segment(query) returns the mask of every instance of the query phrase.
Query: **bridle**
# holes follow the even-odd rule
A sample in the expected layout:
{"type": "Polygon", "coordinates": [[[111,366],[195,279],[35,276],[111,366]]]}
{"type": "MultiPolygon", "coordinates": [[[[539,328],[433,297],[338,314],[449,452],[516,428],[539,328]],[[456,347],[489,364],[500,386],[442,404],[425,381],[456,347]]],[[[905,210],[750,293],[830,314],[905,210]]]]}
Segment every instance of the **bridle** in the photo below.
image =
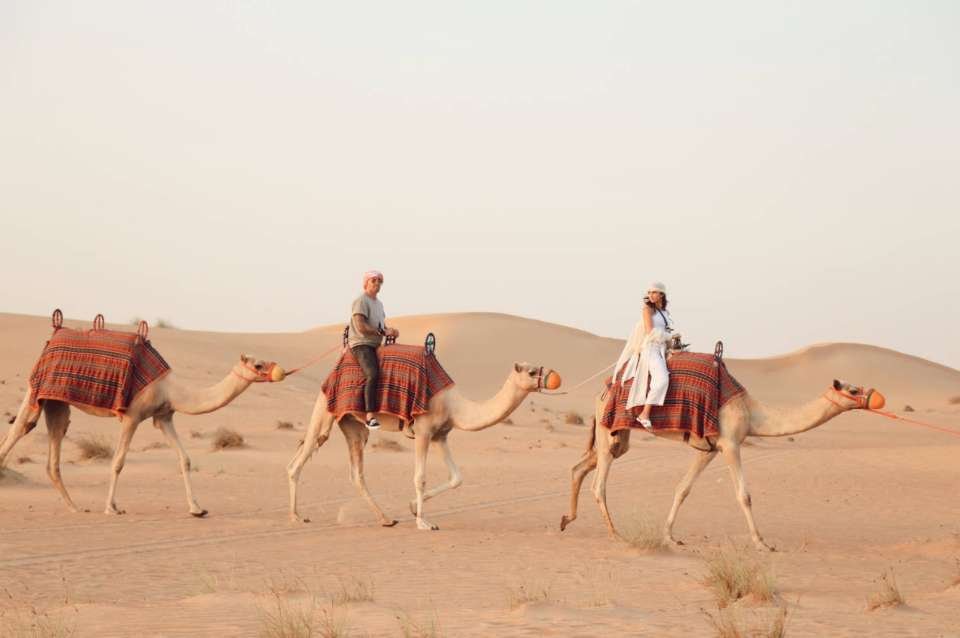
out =
{"type": "Polygon", "coordinates": [[[833,388],[829,388],[823,395],[826,400],[844,410],[851,409],[861,409],[870,410],[869,405],[871,397],[875,391],[873,387],[858,395],[854,395],[844,390],[840,390],[833,388]],[[833,399],[830,395],[831,390],[852,401],[856,404],[853,408],[841,404],[833,399]]]}

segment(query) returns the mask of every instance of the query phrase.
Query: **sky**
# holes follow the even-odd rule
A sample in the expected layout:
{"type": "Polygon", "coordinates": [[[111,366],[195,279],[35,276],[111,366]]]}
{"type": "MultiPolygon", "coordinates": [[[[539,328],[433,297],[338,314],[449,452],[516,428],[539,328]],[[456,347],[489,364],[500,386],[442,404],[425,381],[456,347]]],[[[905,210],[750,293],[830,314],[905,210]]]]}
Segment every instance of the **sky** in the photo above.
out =
{"type": "Polygon", "coordinates": [[[594,2],[491,0],[483,2],[184,2],[8,0],[0,4],[0,247],[5,258],[0,311],[46,315],[57,306],[69,317],[162,318],[184,329],[280,332],[346,321],[364,269],[378,268],[387,275],[381,297],[389,315],[474,311],[509,312],[624,339],[640,315],[642,297],[651,279],[665,282],[675,323],[696,350],[710,351],[719,338],[733,357],[774,356],[819,342],[852,341],[891,347],[960,369],[960,167],[960,6],[953,2],[594,2]]]}

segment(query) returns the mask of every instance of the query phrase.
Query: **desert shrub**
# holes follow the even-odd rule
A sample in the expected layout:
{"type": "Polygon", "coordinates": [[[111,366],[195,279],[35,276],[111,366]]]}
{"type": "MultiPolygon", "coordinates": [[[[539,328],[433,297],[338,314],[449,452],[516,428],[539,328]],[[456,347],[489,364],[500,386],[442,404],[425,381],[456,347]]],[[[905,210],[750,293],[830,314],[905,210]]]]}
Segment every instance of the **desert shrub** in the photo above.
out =
{"type": "Polygon", "coordinates": [[[731,603],[748,596],[758,602],[770,602],[776,597],[775,580],[767,564],[759,559],[749,547],[727,546],[702,555],[707,570],[703,583],[712,588],[719,609],[725,607],[731,603]]]}
{"type": "Polygon", "coordinates": [[[567,412],[564,418],[564,422],[569,425],[583,425],[584,421],[583,417],[579,414],[574,412],[567,412]]]}
{"type": "Polygon", "coordinates": [[[221,427],[214,432],[211,445],[214,450],[220,450],[234,448],[241,448],[245,446],[245,442],[241,434],[227,428],[221,427]]]}
{"type": "Polygon", "coordinates": [[[113,449],[108,439],[102,435],[83,434],[74,442],[80,450],[80,458],[86,460],[93,460],[108,459],[113,456],[113,449]]]}

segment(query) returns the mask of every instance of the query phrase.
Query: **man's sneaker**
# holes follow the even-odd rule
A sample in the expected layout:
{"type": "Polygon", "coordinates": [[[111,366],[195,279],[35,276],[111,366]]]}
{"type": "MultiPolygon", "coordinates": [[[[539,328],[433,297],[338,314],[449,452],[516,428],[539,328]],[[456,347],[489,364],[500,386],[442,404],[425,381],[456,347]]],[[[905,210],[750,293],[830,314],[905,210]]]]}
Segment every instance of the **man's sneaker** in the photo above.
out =
{"type": "Polygon", "coordinates": [[[366,421],[366,427],[370,430],[377,430],[381,427],[379,422],[374,416],[366,421]]]}

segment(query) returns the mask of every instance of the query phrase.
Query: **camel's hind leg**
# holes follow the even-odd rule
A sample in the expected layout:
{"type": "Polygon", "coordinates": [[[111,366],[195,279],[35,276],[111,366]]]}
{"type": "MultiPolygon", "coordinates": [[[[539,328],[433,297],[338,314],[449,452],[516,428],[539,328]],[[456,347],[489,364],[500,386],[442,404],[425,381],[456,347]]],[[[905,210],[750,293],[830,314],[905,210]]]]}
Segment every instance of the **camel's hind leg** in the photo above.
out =
{"type": "Polygon", "coordinates": [[[746,486],[743,475],[739,444],[723,444],[721,450],[730,470],[738,501],[747,521],[753,543],[759,550],[774,551],[772,547],[768,546],[762,539],[757,529],[752,512],[752,500],[746,486]]]}
{"type": "Polygon", "coordinates": [[[333,415],[326,411],[326,399],[321,392],[315,405],[311,420],[302,443],[287,466],[289,493],[289,517],[292,522],[308,523],[311,519],[301,517],[298,512],[298,484],[303,467],[315,451],[327,441],[335,420],[333,415]]]}
{"type": "Polygon", "coordinates": [[[363,451],[368,438],[368,431],[365,425],[351,417],[345,417],[339,424],[347,442],[351,471],[351,479],[358,491],[373,511],[380,525],[386,527],[391,527],[397,524],[398,520],[387,517],[370,494],[365,482],[363,463],[363,451]]]}
{"type": "Polygon", "coordinates": [[[113,515],[120,514],[124,514],[126,510],[120,510],[115,503],[116,490],[120,473],[124,466],[126,456],[129,450],[132,438],[140,422],[129,417],[125,416],[121,420],[121,431],[112,462],[111,467],[112,474],[106,502],[105,513],[113,515]]]}
{"type": "MultiPolygon", "coordinates": [[[[433,440],[434,445],[440,448],[446,465],[448,469],[448,481],[445,483],[426,491],[423,495],[423,500],[426,501],[448,490],[458,488],[462,483],[462,476],[459,468],[453,458],[450,450],[447,438],[448,434],[443,434],[433,440]]],[[[415,516],[417,505],[416,500],[410,500],[410,510],[415,516]]]]}
{"type": "Polygon", "coordinates": [[[672,529],[679,509],[691,490],[692,485],[705,468],[716,457],[717,451],[698,451],[696,456],[688,471],[675,490],[674,500],[664,528],[664,541],[678,545],[684,544],[673,538],[672,529]]]}
{"type": "Polygon", "coordinates": [[[191,462],[175,430],[172,414],[154,416],[154,425],[162,431],[170,447],[175,449],[178,457],[180,468],[184,481],[189,513],[196,517],[205,517],[209,511],[200,507],[193,496],[190,478],[191,462]]]}
{"type": "Polygon", "coordinates": [[[21,404],[20,408],[12,426],[8,431],[0,447],[0,472],[4,466],[6,458],[18,441],[35,428],[40,415],[40,408],[35,408],[31,409],[30,402],[30,391],[28,390],[21,404]]]}
{"type": "Polygon", "coordinates": [[[77,507],[69,495],[62,480],[60,465],[62,442],[68,429],[69,423],[70,409],[68,404],[58,402],[48,401],[44,403],[43,409],[48,431],[49,444],[47,473],[52,483],[59,493],[68,509],[76,514],[86,510],[82,510],[77,507]]]}

